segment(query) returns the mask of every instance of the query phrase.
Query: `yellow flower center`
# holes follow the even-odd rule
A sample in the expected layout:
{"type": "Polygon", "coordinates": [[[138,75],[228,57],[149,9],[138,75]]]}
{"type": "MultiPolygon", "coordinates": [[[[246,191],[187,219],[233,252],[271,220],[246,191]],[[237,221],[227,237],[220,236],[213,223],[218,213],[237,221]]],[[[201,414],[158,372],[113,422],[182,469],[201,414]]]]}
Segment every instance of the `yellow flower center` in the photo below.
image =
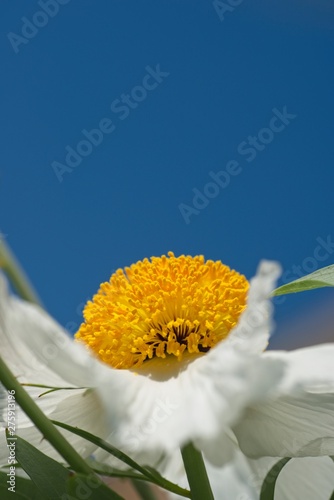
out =
{"type": "Polygon", "coordinates": [[[229,332],[237,323],[240,315],[246,307],[246,298],[249,284],[245,277],[218,261],[205,261],[203,256],[184,256],[176,257],[169,251],[168,256],[154,257],[140,261],[123,270],[119,269],[111,276],[110,281],[102,284],[97,294],[86,305],[84,311],[84,321],[75,336],[77,340],[82,341],[104,362],[115,368],[127,369],[140,367],[144,362],[153,358],[165,358],[169,355],[176,357],[180,361],[185,353],[204,353],[228,336],[229,332]]]}

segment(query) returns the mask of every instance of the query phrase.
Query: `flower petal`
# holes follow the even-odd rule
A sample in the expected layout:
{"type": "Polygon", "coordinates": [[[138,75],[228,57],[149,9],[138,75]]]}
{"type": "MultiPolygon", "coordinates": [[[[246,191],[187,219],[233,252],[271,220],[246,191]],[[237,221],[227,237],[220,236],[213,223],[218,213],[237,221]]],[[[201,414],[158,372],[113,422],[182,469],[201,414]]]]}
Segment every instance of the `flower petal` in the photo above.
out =
{"type": "MultiPolygon", "coordinates": [[[[289,352],[267,352],[263,357],[269,362],[275,362],[280,361],[285,363],[285,375],[277,389],[270,400],[261,402],[248,408],[244,416],[234,429],[241,448],[248,456],[256,457],[265,456],[285,457],[308,456],[322,456],[334,454],[334,371],[333,367],[334,351],[334,344],[329,344],[316,347],[312,347],[289,352]]],[[[270,374],[270,363],[268,366],[270,374]]]]}
{"type": "MultiPolygon", "coordinates": [[[[318,457],[316,458],[298,458],[290,460],[284,467],[278,476],[275,488],[275,500],[315,500],[328,500],[331,496],[334,490],[334,462],[328,457],[318,457]]],[[[280,459],[278,458],[263,458],[256,460],[249,460],[249,465],[252,471],[248,478],[249,484],[256,488],[259,494],[261,490],[262,484],[268,472],[280,459]]]]}
{"type": "Polygon", "coordinates": [[[334,490],[334,462],[328,457],[320,457],[316,458],[301,458],[292,460],[284,467],[279,476],[275,490],[275,499],[280,500],[289,499],[294,500],[314,500],[315,498],[321,500],[326,500],[330,498],[334,490]]]}
{"type": "MultiPolygon", "coordinates": [[[[41,397],[38,401],[40,407],[50,419],[60,421],[86,430],[101,437],[105,437],[108,433],[101,405],[94,391],[88,390],[84,391],[80,390],[74,390],[72,391],[59,391],[50,393],[41,397]]],[[[16,415],[15,430],[16,434],[24,439],[44,453],[60,461],[64,461],[37,429],[21,409],[16,404],[15,417],[16,415]]],[[[60,432],[66,437],[75,448],[77,452],[84,457],[88,457],[96,448],[96,446],[81,438],[65,430],[59,428],[60,432]]],[[[8,449],[6,445],[5,429],[7,420],[5,411],[3,415],[3,423],[0,422],[0,466],[7,464],[8,456],[8,449]]]]}
{"type": "Polygon", "coordinates": [[[1,356],[21,382],[38,383],[53,386],[91,386],[92,376],[96,362],[82,346],[74,343],[61,326],[39,307],[22,300],[8,293],[7,283],[0,272],[0,334],[1,356]]]}
{"type": "Polygon", "coordinates": [[[137,451],[140,455],[146,450],[160,450],[170,453],[190,440],[196,440],[203,445],[204,441],[216,442],[216,451],[215,462],[224,462],[225,450],[217,446],[217,439],[223,430],[240,416],[248,402],[262,399],[281,375],[280,363],[267,375],[268,370],[260,359],[236,352],[232,348],[220,349],[219,354],[212,359],[208,356],[196,360],[183,372],[176,377],[163,381],[153,380],[143,375],[111,370],[109,376],[105,378],[97,389],[109,414],[111,425],[114,430],[113,438],[116,445],[133,456],[137,451]]]}
{"type": "Polygon", "coordinates": [[[281,269],[278,263],[264,260],[259,265],[256,276],[251,280],[246,309],[242,315],[238,324],[232,331],[226,342],[231,343],[240,349],[255,353],[261,353],[266,349],[273,326],[272,318],[273,310],[273,306],[270,299],[270,295],[276,285],[276,282],[281,273],[281,269]]]}

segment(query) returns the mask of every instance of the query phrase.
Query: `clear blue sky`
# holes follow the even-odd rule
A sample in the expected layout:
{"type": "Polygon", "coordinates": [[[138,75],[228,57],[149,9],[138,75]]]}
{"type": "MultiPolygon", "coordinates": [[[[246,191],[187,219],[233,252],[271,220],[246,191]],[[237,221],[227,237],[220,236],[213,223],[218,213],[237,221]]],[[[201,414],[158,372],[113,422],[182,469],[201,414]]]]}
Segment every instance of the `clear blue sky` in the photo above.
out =
{"type": "MultiPolygon", "coordinates": [[[[276,2],[240,1],[213,2],[200,0],[125,0],[73,0],[5,1],[1,4],[1,98],[0,227],[28,273],[49,311],[72,331],[80,324],[79,305],[92,295],[113,270],[148,256],[166,253],[204,254],[207,258],[220,259],[251,278],[261,258],[278,259],[286,272],[285,280],[334,262],[333,189],[334,69],[333,65],[334,9],[330,1],[281,0],[276,2]]],[[[276,309],[279,323],[326,298],[331,291],[320,291],[288,299],[276,309]]]]}

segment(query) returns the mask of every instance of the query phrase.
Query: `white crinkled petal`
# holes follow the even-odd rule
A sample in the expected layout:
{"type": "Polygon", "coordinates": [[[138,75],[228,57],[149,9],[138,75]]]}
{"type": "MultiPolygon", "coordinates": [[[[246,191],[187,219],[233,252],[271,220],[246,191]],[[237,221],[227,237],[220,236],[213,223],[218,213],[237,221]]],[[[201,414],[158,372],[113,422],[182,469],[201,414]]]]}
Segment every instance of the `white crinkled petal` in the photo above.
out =
{"type": "Polygon", "coordinates": [[[232,348],[221,349],[219,357],[211,362],[207,356],[196,360],[183,372],[176,377],[162,382],[150,379],[142,375],[136,375],[126,371],[122,377],[109,377],[103,381],[98,389],[110,416],[111,425],[114,430],[113,436],[115,444],[131,454],[140,454],[145,450],[164,450],[170,453],[190,440],[196,441],[203,448],[206,440],[217,445],[210,455],[214,463],[223,463],[225,459],[225,451],[218,445],[220,433],[241,416],[247,403],[262,399],[271,389],[281,375],[280,363],[269,372],[266,361],[237,353],[232,348]]]}
{"type": "Polygon", "coordinates": [[[273,329],[273,323],[272,319],[273,311],[273,306],[269,297],[275,286],[277,280],[281,273],[281,269],[278,263],[269,261],[262,261],[259,266],[256,276],[250,282],[250,288],[247,301],[247,308],[241,316],[238,324],[231,332],[226,342],[232,344],[239,349],[254,353],[262,353],[267,347],[270,335],[273,329]]]}
{"type": "Polygon", "coordinates": [[[263,357],[270,362],[281,361],[285,363],[285,375],[272,398],[249,407],[243,418],[234,429],[241,448],[246,454],[253,457],[268,456],[280,457],[289,456],[309,456],[334,455],[334,343],[315,347],[304,348],[293,352],[267,352],[263,357]]]}

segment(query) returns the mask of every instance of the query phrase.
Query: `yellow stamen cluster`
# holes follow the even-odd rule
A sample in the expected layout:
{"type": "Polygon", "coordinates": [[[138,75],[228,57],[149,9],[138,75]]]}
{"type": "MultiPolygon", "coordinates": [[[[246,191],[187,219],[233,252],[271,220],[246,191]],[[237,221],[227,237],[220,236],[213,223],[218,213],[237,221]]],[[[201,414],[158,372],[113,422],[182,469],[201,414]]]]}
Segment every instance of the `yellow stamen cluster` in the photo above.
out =
{"type": "Polygon", "coordinates": [[[85,342],[98,356],[101,360],[115,368],[127,369],[141,366],[143,362],[154,357],[165,358],[169,355],[181,360],[184,353],[204,353],[228,336],[229,332],[237,323],[240,315],[246,307],[246,298],[249,285],[245,277],[218,261],[205,261],[203,256],[184,256],[176,257],[169,251],[168,256],[154,257],[140,261],[123,270],[119,269],[111,276],[110,281],[102,284],[98,292],[84,309],[84,321],[76,335],[76,339],[85,342]]]}

